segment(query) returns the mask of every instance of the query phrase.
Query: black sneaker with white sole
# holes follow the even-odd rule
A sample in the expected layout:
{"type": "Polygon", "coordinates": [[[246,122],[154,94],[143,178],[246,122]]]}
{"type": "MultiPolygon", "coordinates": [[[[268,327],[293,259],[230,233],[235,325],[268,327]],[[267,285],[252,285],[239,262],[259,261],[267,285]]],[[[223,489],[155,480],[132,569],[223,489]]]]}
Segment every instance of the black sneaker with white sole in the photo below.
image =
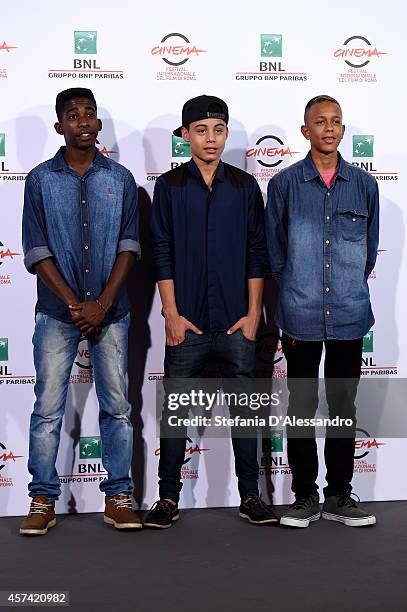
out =
{"type": "Polygon", "coordinates": [[[239,511],[239,516],[247,520],[251,523],[257,525],[267,525],[275,523],[278,523],[278,519],[275,515],[271,507],[264,502],[258,495],[250,494],[244,500],[242,499],[239,511]]]}
{"type": "Polygon", "coordinates": [[[301,497],[297,496],[293,504],[290,505],[288,510],[280,519],[280,524],[286,526],[303,528],[308,527],[310,523],[320,519],[320,515],[319,496],[316,494],[309,494],[311,495],[301,497]]]}
{"type": "Polygon", "coordinates": [[[163,529],[171,527],[174,521],[179,520],[179,513],[178,506],[166,500],[159,500],[154,503],[147,515],[143,523],[145,527],[158,528],[163,529]]]}
{"type": "Polygon", "coordinates": [[[352,497],[350,492],[346,492],[341,495],[326,497],[322,509],[322,517],[327,520],[341,522],[347,526],[356,527],[374,525],[376,522],[376,517],[363,509],[358,504],[360,498],[355,499],[352,497]]]}

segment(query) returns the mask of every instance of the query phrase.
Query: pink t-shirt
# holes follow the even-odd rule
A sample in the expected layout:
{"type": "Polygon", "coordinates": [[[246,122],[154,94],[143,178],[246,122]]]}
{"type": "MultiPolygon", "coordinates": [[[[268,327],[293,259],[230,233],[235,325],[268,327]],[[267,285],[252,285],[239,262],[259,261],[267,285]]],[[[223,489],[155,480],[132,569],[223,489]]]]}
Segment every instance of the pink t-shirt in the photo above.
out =
{"type": "Polygon", "coordinates": [[[336,173],[336,168],[332,170],[324,171],[320,171],[320,174],[327,187],[330,188],[332,184],[336,173]]]}

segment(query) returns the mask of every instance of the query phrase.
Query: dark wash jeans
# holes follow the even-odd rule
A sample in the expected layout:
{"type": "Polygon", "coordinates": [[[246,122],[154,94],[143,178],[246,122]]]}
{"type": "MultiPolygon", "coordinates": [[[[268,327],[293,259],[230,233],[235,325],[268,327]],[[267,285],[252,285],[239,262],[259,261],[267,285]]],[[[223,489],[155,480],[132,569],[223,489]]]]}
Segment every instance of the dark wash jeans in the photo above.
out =
{"type": "MultiPolygon", "coordinates": [[[[240,330],[228,336],[225,332],[205,333],[201,336],[188,330],[184,341],[176,346],[166,346],[165,352],[164,373],[164,378],[199,378],[209,361],[215,361],[220,371],[221,376],[227,378],[253,378],[255,370],[255,355],[256,343],[245,338],[240,330]]],[[[160,442],[159,479],[159,493],[161,499],[168,498],[178,503],[182,486],[181,479],[181,469],[185,458],[186,442],[186,438],[161,438],[160,442]]],[[[234,436],[232,431],[232,442],[235,459],[235,469],[238,480],[238,489],[242,499],[250,493],[258,494],[258,485],[259,469],[257,457],[257,440],[250,438],[241,438],[234,436]]]]}
{"type": "MultiPolygon", "coordinates": [[[[324,371],[326,394],[330,417],[339,416],[345,418],[352,418],[356,424],[356,408],[354,403],[360,378],[363,339],[344,340],[310,341],[294,340],[283,333],[282,342],[283,351],[287,361],[288,388],[290,393],[289,402],[289,414],[307,418],[314,418],[318,404],[318,375],[323,345],[325,345],[324,371]],[[308,379],[304,386],[289,379],[308,379]]],[[[351,481],[353,477],[355,442],[355,436],[339,438],[331,435],[327,428],[324,451],[327,485],[324,489],[325,497],[339,494],[352,490],[351,481]]],[[[297,496],[306,496],[311,493],[317,493],[318,460],[316,440],[311,437],[303,438],[291,437],[287,430],[287,444],[288,460],[292,473],[292,489],[297,496]]]]}

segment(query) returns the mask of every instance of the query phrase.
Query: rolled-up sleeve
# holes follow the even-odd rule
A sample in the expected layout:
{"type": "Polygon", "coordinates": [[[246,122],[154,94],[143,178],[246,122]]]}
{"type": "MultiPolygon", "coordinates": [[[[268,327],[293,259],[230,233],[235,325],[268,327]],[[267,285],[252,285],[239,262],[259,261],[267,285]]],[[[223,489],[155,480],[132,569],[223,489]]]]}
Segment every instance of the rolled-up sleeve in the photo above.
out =
{"type": "Polygon", "coordinates": [[[267,245],[270,265],[273,277],[279,282],[282,277],[286,262],[287,250],[287,228],[286,205],[282,194],[279,188],[276,178],[269,180],[268,189],[266,211],[266,229],[267,245]]]}
{"type": "Polygon", "coordinates": [[[47,232],[42,195],[40,185],[34,174],[30,173],[27,177],[25,185],[22,227],[22,240],[24,255],[24,263],[26,268],[30,273],[35,274],[35,265],[42,260],[46,259],[53,256],[48,244],[47,232]]]}
{"type": "Polygon", "coordinates": [[[155,186],[153,199],[151,225],[151,229],[153,256],[157,281],[173,279],[173,247],[172,224],[171,211],[169,199],[168,189],[164,179],[160,177],[157,181],[155,186]]]}
{"type": "Polygon", "coordinates": [[[138,197],[137,186],[133,176],[129,171],[126,177],[123,198],[123,209],[120,235],[117,252],[118,254],[127,251],[135,254],[137,259],[141,259],[141,248],[139,240],[139,220],[138,197]]]}
{"type": "Polygon", "coordinates": [[[264,203],[261,191],[256,181],[254,181],[251,195],[249,203],[248,226],[247,257],[247,278],[264,278],[265,266],[267,262],[264,220],[264,203]]]}

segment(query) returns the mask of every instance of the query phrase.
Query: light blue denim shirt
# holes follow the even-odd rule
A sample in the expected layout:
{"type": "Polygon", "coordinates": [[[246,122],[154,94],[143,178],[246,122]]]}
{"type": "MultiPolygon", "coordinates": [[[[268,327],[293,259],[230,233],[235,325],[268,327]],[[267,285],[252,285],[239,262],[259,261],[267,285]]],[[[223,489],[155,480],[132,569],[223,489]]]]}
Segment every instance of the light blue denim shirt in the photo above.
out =
{"type": "Polygon", "coordinates": [[[280,291],[275,320],[277,325],[289,336],[301,340],[354,339],[364,336],[374,323],[367,280],[375,265],[379,236],[379,198],[376,180],[366,172],[348,163],[339,154],[339,165],[332,185],[329,189],[320,176],[309,153],[305,159],[281,171],[269,182],[266,212],[266,227],[268,250],[272,273],[279,283],[280,291]]]}
{"type": "MultiPolygon", "coordinates": [[[[118,253],[129,250],[139,256],[137,189],[134,179],[129,170],[98,152],[92,164],[83,177],[67,165],[61,148],[53,158],[39,165],[28,174],[25,186],[23,222],[23,238],[24,262],[28,272],[35,272],[35,264],[49,257],[53,257],[58,270],[80,301],[95,300],[106,286],[118,253]]],[[[35,310],[66,322],[71,322],[70,312],[66,305],[37,277],[38,300],[35,310]]],[[[130,311],[126,288],[123,286],[104,320],[103,326],[118,319],[130,311]]]]}

